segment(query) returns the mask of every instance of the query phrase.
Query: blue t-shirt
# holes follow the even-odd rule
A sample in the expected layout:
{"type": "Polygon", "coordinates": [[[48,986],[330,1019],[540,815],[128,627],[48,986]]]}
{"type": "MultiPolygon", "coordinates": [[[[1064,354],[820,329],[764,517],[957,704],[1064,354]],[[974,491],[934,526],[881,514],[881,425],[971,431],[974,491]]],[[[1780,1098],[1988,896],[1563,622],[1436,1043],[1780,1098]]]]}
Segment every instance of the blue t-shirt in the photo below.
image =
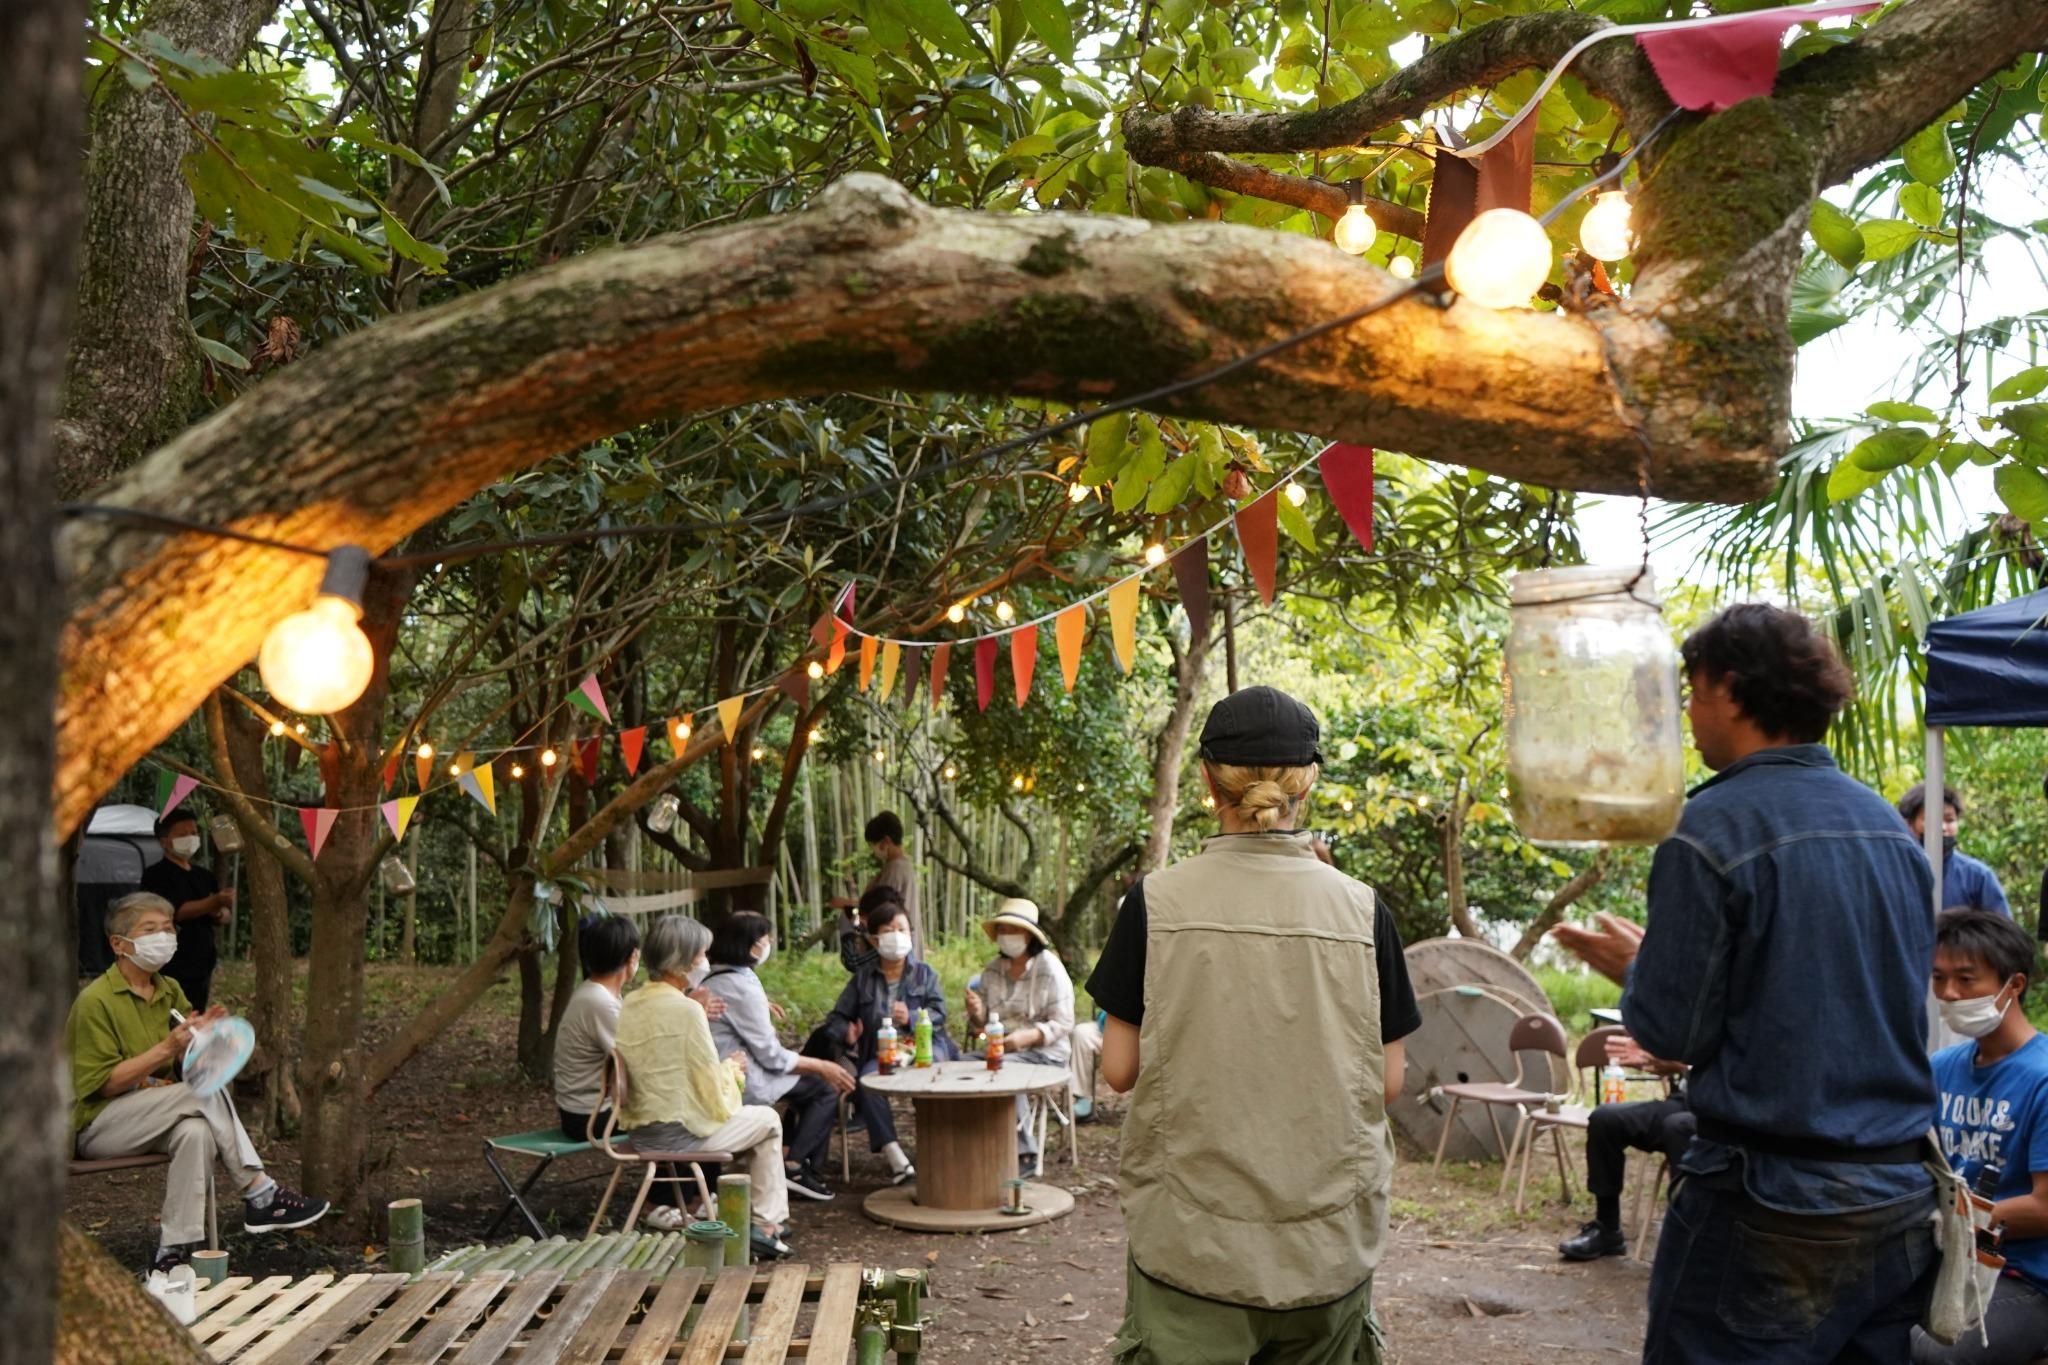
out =
{"type": "MultiPolygon", "coordinates": [[[[2048,1171],[2048,1035],[2037,1034],[2018,1050],[1990,1066],[1976,1066],[1974,1040],[1939,1051],[1931,1061],[1939,1096],[1938,1125],[1946,1159],[1974,1189],[1979,1171],[1987,1161],[1998,1160],[2004,1166],[1994,1197],[2000,1200],[2032,1193],[2034,1173],[2048,1171]]],[[[2004,1243],[2008,1265],[2036,1284],[2048,1288],[2048,1236],[2004,1243]]]]}
{"type": "Polygon", "coordinates": [[[1952,852],[1944,860],[1943,893],[1943,908],[1965,907],[1998,912],[2012,918],[2012,912],[1996,875],[1985,863],[1960,852],[1952,852]]]}

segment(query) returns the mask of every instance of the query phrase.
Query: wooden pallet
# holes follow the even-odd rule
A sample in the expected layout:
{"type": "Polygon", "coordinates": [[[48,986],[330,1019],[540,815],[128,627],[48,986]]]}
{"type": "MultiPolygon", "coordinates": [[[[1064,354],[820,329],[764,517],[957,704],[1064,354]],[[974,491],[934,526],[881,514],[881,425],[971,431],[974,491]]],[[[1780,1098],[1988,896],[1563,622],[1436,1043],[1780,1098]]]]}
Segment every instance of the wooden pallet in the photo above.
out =
{"type": "Polygon", "coordinates": [[[787,1262],[770,1268],[676,1269],[659,1279],[648,1269],[606,1267],[569,1279],[560,1268],[537,1269],[518,1277],[510,1270],[486,1269],[473,1273],[316,1275],[305,1279],[231,1277],[202,1295],[192,1333],[215,1362],[249,1365],[371,1365],[376,1362],[434,1365],[712,1365],[729,1359],[756,1365],[802,1360],[812,1365],[850,1365],[862,1288],[861,1267],[836,1263],[819,1272],[787,1262]]]}

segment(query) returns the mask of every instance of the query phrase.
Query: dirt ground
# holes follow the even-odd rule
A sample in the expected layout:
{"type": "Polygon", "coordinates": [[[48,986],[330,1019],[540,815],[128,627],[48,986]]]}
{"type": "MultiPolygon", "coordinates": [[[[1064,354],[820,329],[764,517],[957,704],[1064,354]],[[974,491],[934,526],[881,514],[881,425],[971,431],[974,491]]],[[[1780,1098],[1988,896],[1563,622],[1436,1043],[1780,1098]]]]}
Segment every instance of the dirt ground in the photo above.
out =
{"type": "MultiPolygon", "coordinates": [[[[1617,1258],[1582,1267],[1560,1265],[1554,1245],[1587,1215],[1583,1188],[1573,1209],[1561,1204],[1556,1176],[1531,1188],[1529,1212],[1520,1216],[1494,1194],[1499,1167],[1452,1167],[1432,1181],[1427,1157],[1405,1151],[1396,1175],[1391,1241],[1378,1278],[1377,1300],[1396,1360],[1406,1365],[1525,1362],[1634,1357],[1640,1344],[1648,1266],[1617,1258]]],[[[1047,1226],[978,1236],[931,1236],[886,1229],[861,1215],[860,1198],[885,1180],[884,1166],[856,1133],[853,1182],[831,1204],[796,1200],[794,1245],[800,1261],[929,1267],[933,1277],[926,1360],[1001,1365],[1102,1361],[1121,1314],[1125,1267],[1123,1227],[1113,1190],[1121,1110],[1106,1103],[1100,1122],[1081,1126],[1079,1166],[1068,1163],[1064,1137],[1050,1147],[1045,1178],[1076,1193],[1075,1214],[1047,1226]]],[[[478,1241],[504,1201],[479,1155],[484,1135],[551,1126],[555,1113],[545,1089],[519,1080],[512,1066],[514,1025],[510,992],[501,987],[378,1096],[377,1201],[416,1195],[426,1201],[428,1255],[478,1241]]],[[[221,1220],[233,1274],[347,1272],[375,1266],[383,1249],[375,1239],[341,1241],[348,1228],[324,1225],[280,1238],[253,1239],[239,1231],[239,1210],[224,1196],[221,1220]]],[[[154,1248],[162,1172],[146,1170],[83,1181],[70,1191],[69,1214],[129,1265],[143,1266],[154,1248]]],[[[573,1235],[585,1225],[599,1192],[590,1159],[560,1163],[532,1199],[544,1223],[573,1235]]],[[[372,969],[372,1017],[395,1023],[417,995],[419,973],[372,969]]],[[[272,1170],[289,1185],[296,1177],[296,1153],[288,1142],[259,1143],[272,1170]]]]}

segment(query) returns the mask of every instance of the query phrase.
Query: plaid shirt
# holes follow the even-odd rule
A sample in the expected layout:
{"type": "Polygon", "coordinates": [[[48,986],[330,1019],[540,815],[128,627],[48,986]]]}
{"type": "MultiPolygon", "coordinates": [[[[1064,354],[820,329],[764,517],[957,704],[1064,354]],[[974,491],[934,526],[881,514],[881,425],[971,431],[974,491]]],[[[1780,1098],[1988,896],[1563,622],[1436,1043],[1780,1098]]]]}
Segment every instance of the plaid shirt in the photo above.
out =
{"type": "Polygon", "coordinates": [[[1008,1035],[1023,1027],[1038,1028],[1045,1038],[1031,1049],[1058,1063],[1069,1059],[1069,1037],[1074,1025],[1074,991],[1069,975],[1055,952],[1049,949],[1029,959],[1022,977],[1014,980],[1009,975],[1008,960],[998,956],[982,971],[980,993],[988,1017],[1001,1017],[1008,1035]]]}

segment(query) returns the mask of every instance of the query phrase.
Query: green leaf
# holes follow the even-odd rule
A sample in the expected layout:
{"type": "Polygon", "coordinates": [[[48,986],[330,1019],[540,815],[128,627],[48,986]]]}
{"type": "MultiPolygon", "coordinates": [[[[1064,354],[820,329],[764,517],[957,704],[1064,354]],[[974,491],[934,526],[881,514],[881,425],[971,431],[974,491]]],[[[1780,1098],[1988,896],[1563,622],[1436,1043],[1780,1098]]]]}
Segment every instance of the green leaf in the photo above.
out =
{"type": "Polygon", "coordinates": [[[1889,401],[1882,401],[1871,404],[1866,410],[1867,415],[1880,420],[1892,422],[1935,422],[1939,420],[1935,412],[1919,404],[1889,401]]]}
{"type": "Polygon", "coordinates": [[[1283,489],[1277,498],[1277,518],[1279,525],[1293,539],[1305,549],[1313,552],[1316,548],[1314,532],[1303,505],[1296,505],[1283,489]]]}
{"type": "Polygon", "coordinates": [[[195,339],[199,347],[205,354],[216,362],[238,370],[248,370],[251,362],[238,351],[216,340],[195,334],[195,339]]]}
{"type": "Polygon", "coordinates": [[[1040,131],[1018,139],[1005,149],[1004,158],[1016,160],[1029,160],[1056,153],[1058,149],[1058,142],[1051,136],[1040,131]]]}
{"type": "Polygon", "coordinates": [[[317,198],[323,199],[340,206],[357,218],[368,218],[378,213],[374,206],[331,185],[303,175],[295,178],[300,187],[317,198]]]}
{"type": "Polygon", "coordinates": [[[1823,199],[1815,199],[1809,222],[1809,231],[1822,251],[1845,268],[1853,270],[1863,260],[1866,247],[1861,233],[1852,219],[1840,209],[1823,199]]]}
{"type": "Polygon", "coordinates": [[[2027,404],[2004,409],[1996,418],[1997,424],[2012,432],[2029,444],[2048,445],[2048,404],[2027,404]]]}
{"type": "Polygon", "coordinates": [[[1937,122],[1909,138],[1903,148],[1903,161],[1908,174],[1923,185],[1938,187],[1957,169],[1957,161],[1945,125],[1937,122]]]}
{"type": "Polygon", "coordinates": [[[1912,461],[1930,441],[1928,434],[1917,427],[1899,426],[1885,428],[1863,439],[1848,453],[1847,462],[1864,470],[1881,473],[1912,461]]]}
{"type": "Polygon", "coordinates": [[[871,106],[880,104],[878,76],[874,61],[863,54],[839,48],[828,42],[814,41],[804,45],[818,65],[830,71],[871,106]]]}
{"type": "Polygon", "coordinates": [[[1075,55],[1075,38],[1072,23],[1063,0],[1022,0],[1022,8],[1031,31],[1065,62],[1072,63],[1075,55]]]}
{"type": "Polygon", "coordinates": [[[1123,461],[1128,447],[1131,419],[1128,413],[1117,413],[1090,424],[1085,440],[1086,463],[1091,468],[1110,471],[1123,461]]]}
{"type": "Polygon", "coordinates": [[[1976,449],[1971,442],[1947,441],[1939,443],[1937,462],[1944,472],[1952,476],[1966,463],[1970,461],[1976,449]]]}
{"type": "Polygon", "coordinates": [[[2048,387],[2048,366],[2037,366],[2022,371],[2005,379],[1990,390],[1989,398],[1992,403],[2010,402],[2032,398],[2048,387]]]}
{"type": "Polygon", "coordinates": [[[446,250],[420,241],[411,235],[399,221],[388,212],[380,214],[386,243],[397,253],[420,264],[427,275],[438,275],[444,273],[448,254],[446,250]]]}
{"type": "Polygon", "coordinates": [[[1184,455],[1169,463],[1163,473],[1153,482],[1146,498],[1145,508],[1148,514],[1159,515],[1171,509],[1187,496],[1201,462],[1198,457],[1184,455]]]}
{"type": "Polygon", "coordinates": [[[971,58],[980,55],[979,47],[966,24],[949,0],[901,0],[902,8],[906,11],[912,28],[920,35],[941,49],[962,57],[971,58]]]}
{"type": "Polygon", "coordinates": [[[1923,227],[1934,228],[1940,225],[1943,214],[1942,199],[1939,190],[1917,182],[1903,186],[1899,194],[1900,211],[1909,219],[1923,227]]]}
{"type": "Polygon", "coordinates": [[[1830,472],[1826,489],[1829,502],[1842,502],[1854,498],[1883,480],[1885,473],[1862,467],[1851,458],[1845,458],[1830,472]]]}
{"type": "Polygon", "coordinates": [[[1137,455],[1116,477],[1112,498],[1112,508],[1119,513],[1129,512],[1145,499],[1152,484],[1164,471],[1166,464],[1166,449],[1155,424],[1145,420],[1141,425],[1137,455]]]}
{"type": "Polygon", "coordinates": [[[2006,507],[2015,515],[2037,527],[2048,522],[2048,476],[2029,466],[2015,463],[2000,465],[1993,473],[1994,487],[2006,507]]]}
{"type": "Polygon", "coordinates": [[[1899,220],[1876,219],[1863,222],[1859,228],[1866,250],[1866,259],[1873,262],[1884,260],[1902,253],[1921,239],[1921,230],[1912,223],[1899,220]]]}

